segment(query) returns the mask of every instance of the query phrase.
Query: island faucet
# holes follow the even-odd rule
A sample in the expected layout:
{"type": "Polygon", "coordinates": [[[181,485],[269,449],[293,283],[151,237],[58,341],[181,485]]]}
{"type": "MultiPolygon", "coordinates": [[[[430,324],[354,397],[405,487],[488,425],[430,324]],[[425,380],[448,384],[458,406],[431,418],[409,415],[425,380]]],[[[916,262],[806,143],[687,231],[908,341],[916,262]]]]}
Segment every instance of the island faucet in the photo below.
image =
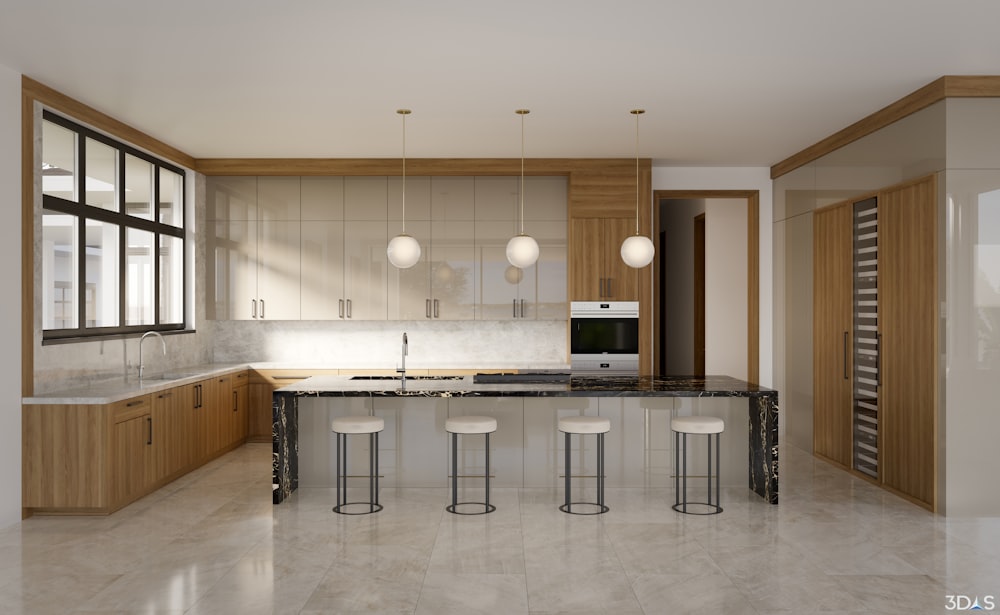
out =
{"type": "Polygon", "coordinates": [[[402,333],[401,366],[396,370],[401,376],[401,390],[405,390],[406,376],[406,357],[408,354],[408,341],[407,332],[402,333]]]}
{"type": "Polygon", "coordinates": [[[143,377],[144,368],[142,348],[144,340],[151,335],[155,335],[160,339],[162,347],[163,355],[166,356],[166,349],[165,342],[161,334],[155,331],[148,331],[140,337],[139,348],[139,365],[138,370],[139,380],[141,381],[143,377]]]}

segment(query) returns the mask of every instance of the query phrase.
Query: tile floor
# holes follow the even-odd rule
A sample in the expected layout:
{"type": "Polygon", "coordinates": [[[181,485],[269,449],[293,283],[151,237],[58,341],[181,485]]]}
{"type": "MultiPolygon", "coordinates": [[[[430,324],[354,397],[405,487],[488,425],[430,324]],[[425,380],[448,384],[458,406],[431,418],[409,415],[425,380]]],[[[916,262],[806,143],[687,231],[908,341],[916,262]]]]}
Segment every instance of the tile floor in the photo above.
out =
{"type": "Polygon", "coordinates": [[[781,505],[773,508],[743,488],[723,489],[724,514],[710,517],[686,516],[671,512],[672,490],[608,489],[609,514],[593,517],[570,516],[555,510],[561,494],[555,490],[496,490],[497,511],[491,515],[459,517],[444,512],[446,489],[384,490],[383,513],[351,517],[331,514],[332,490],[303,489],[277,508],[270,503],[270,445],[248,444],[109,517],[35,517],[0,532],[0,610],[4,613],[186,613],[190,614],[319,613],[726,613],[945,613],[946,595],[1000,596],[1000,519],[947,519],[933,515],[788,446],[782,449],[781,505]]]}

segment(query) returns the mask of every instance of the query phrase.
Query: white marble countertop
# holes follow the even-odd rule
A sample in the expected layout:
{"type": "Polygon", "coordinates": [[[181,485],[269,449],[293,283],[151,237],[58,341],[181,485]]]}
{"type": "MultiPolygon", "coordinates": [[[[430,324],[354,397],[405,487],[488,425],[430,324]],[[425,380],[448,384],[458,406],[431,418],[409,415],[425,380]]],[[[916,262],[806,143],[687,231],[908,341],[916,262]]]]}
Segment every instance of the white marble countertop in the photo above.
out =
{"type": "MultiPolygon", "coordinates": [[[[59,404],[98,405],[111,403],[192,383],[209,378],[248,369],[287,370],[304,369],[375,370],[393,370],[383,365],[367,365],[337,366],[306,362],[253,362],[238,364],[204,364],[171,369],[163,373],[154,373],[140,381],[134,376],[97,380],[85,386],[64,389],[22,398],[22,403],[26,405],[59,404]]],[[[436,370],[473,370],[494,371],[499,369],[522,370],[568,370],[568,364],[531,364],[503,367],[492,367],[420,364],[408,366],[408,371],[436,370]]]]}

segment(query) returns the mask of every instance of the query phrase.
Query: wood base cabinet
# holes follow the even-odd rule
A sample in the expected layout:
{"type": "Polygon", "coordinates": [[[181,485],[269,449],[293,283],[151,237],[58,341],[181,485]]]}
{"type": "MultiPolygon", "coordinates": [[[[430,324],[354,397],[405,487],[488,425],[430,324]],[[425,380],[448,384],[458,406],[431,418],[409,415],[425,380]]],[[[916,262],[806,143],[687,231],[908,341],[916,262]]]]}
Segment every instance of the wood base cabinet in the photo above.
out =
{"type": "Polygon", "coordinates": [[[935,176],[928,176],[814,212],[814,453],[877,483],[933,511],[936,507],[937,444],[937,328],[938,324],[937,253],[937,192],[935,176]]]}
{"type": "Polygon", "coordinates": [[[245,371],[107,404],[80,404],[24,405],[22,411],[22,504],[25,514],[39,513],[106,514],[113,512],[243,443],[246,437],[247,395],[247,375],[245,371]],[[224,399],[219,379],[230,385],[224,399]]]}

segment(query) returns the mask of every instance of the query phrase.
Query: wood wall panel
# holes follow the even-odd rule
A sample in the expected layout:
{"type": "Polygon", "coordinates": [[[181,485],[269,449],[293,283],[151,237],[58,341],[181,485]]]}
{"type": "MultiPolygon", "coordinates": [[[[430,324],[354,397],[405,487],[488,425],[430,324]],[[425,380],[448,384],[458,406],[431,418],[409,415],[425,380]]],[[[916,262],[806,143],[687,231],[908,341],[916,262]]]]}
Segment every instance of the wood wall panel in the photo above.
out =
{"type": "Polygon", "coordinates": [[[850,468],[852,459],[852,379],[851,349],[853,276],[852,241],[852,205],[850,201],[814,211],[813,224],[813,448],[815,454],[822,456],[846,468],[850,468]]]}
{"type": "Polygon", "coordinates": [[[881,336],[882,386],[880,390],[880,408],[882,416],[882,480],[887,487],[909,496],[933,509],[936,505],[937,429],[937,336],[937,193],[935,176],[932,176],[879,192],[879,319],[881,336]]]}

